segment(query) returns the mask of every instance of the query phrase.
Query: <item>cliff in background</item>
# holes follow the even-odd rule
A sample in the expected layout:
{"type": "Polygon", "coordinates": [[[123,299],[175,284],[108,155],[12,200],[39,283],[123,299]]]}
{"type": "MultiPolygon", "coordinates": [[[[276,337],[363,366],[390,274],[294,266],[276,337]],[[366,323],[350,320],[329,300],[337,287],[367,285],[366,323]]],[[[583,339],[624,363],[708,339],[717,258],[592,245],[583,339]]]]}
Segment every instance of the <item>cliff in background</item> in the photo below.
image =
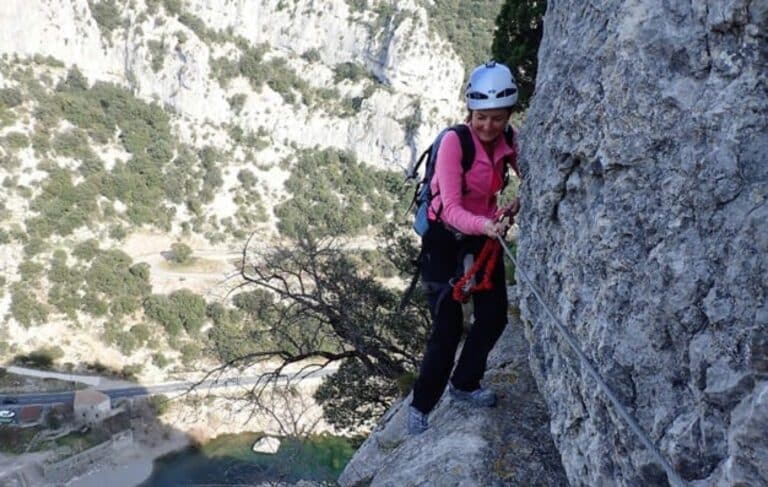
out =
{"type": "MultiPolygon", "coordinates": [[[[227,294],[222,277],[233,270],[229,257],[241,248],[249,232],[257,232],[263,242],[280,241],[276,225],[304,218],[297,212],[275,210],[298,196],[285,182],[305,175],[296,160],[317,156],[328,165],[340,152],[365,165],[367,171],[406,168],[416,150],[426,146],[438,129],[460,118],[464,112],[458,96],[465,69],[455,49],[428,15],[429,5],[418,1],[390,2],[212,0],[9,0],[0,2],[0,176],[4,190],[0,200],[0,255],[6,264],[0,270],[0,314],[7,316],[0,330],[0,361],[44,347],[63,347],[62,363],[79,364],[93,361],[142,371],[142,380],[157,381],[184,356],[150,349],[165,339],[165,329],[158,340],[132,339],[132,326],[144,318],[141,301],[124,293],[131,305],[109,307],[123,289],[112,284],[92,294],[84,277],[94,255],[73,251],[80,245],[96,245],[106,252],[117,249],[151,270],[142,274],[145,284],[128,292],[170,294],[184,287],[213,302],[227,294]],[[175,241],[183,241],[197,256],[196,268],[167,269],[166,251],[175,241]]],[[[365,209],[353,198],[335,198],[338,187],[325,189],[325,209],[342,200],[354,206],[344,215],[356,222],[354,212],[387,211],[382,202],[365,209]]],[[[171,340],[179,348],[187,345],[187,364],[194,362],[200,343],[171,340]]],[[[117,275],[119,266],[107,265],[103,277],[117,275]]],[[[400,199],[399,187],[391,187],[394,202],[400,199]]],[[[376,190],[358,180],[361,190],[376,190]]]]}
{"type": "MultiPolygon", "coordinates": [[[[552,3],[546,17],[535,98],[522,131],[523,202],[519,248],[521,263],[556,314],[569,327],[609,385],[684,479],[706,485],[763,485],[768,483],[768,172],[768,99],[766,85],[768,3],[743,1],[677,3],[640,1],[588,3],[565,1],[552,3]]],[[[529,287],[522,286],[521,308],[531,346],[531,367],[552,414],[551,429],[572,485],[659,485],[666,476],[621,420],[553,327],[529,287]]]]}
{"type": "Polygon", "coordinates": [[[353,11],[344,0],[319,3],[311,1],[280,2],[251,0],[228,2],[213,0],[116,2],[112,0],[6,0],[0,8],[0,54],[23,57],[48,56],[69,66],[76,65],[91,82],[98,80],[129,87],[136,96],[146,100],[155,100],[178,115],[183,140],[191,139],[196,124],[234,124],[246,130],[263,127],[277,146],[294,144],[300,147],[333,147],[350,150],[360,159],[378,166],[406,166],[414,149],[424,146],[438,127],[462,114],[456,95],[464,79],[464,67],[447,42],[429,31],[426,9],[416,1],[400,2],[387,13],[381,13],[377,5],[353,11]],[[272,87],[254,90],[246,76],[234,76],[222,83],[228,62],[236,63],[250,53],[248,49],[259,49],[261,56],[255,63],[278,60],[282,72],[288,72],[306,84],[303,94],[293,86],[279,94],[272,87]],[[308,102],[308,90],[333,87],[339,90],[334,99],[320,105],[308,102]],[[340,113],[336,104],[344,97],[357,98],[354,114],[340,113]],[[333,69],[347,62],[358,74],[352,79],[340,78],[333,69]],[[245,98],[236,108],[228,101],[237,96],[245,98]],[[285,94],[292,90],[299,104],[285,94]]]}

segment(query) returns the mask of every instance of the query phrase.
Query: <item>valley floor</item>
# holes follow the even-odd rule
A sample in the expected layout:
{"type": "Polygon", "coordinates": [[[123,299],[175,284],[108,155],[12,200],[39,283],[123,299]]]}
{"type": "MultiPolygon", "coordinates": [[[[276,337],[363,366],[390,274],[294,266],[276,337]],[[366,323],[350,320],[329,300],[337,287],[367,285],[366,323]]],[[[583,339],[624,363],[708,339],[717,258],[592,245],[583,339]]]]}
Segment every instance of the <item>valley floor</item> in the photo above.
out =
{"type": "Polygon", "coordinates": [[[102,487],[108,485],[112,487],[133,487],[139,485],[151,475],[154,460],[171,452],[183,449],[190,444],[190,439],[184,432],[174,431],[169,433],[161,432],[156,433],[154,438],[147,438],[132,445],[106,461],[91,468],[88,472],[73,478],[63,485],[70,487],[102,487]]]}

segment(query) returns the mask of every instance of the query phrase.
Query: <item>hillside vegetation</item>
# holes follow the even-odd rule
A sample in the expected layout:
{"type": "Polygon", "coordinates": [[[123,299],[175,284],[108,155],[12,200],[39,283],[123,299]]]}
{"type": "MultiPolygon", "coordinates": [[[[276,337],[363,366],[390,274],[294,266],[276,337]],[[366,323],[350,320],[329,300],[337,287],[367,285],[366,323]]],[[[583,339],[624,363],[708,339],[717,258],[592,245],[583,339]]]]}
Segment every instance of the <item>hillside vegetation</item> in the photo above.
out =
{"type": "MultiPolygon", "coordinates": [[[[118,75],[86,60],[80,65],[46,54],[2,53],[0,65],[0,237],[5,265],[0,276],[0,309],[8,326],[0,327],[0,359],[22,363],[39,355],[49,367],[71,369],[108,367],[134,377],[156,382],[172,373],[207,368],[264,347],[291,344],[262,332],[274,316],[263,315],[274,297],[252,289],[237,289],[238,254],[252,233],[263,247],[291,246],[303,240],[354,242],[343,262],[350,274],[359,274],[384,303],[394,303],[397,293],[390,286],[400,271],[368,238],[382,234],[384,222],[403,217],[409,194],[398,171],[375,156],[387,153],[402,166],[401,155],[411,153],[422,126],[443,125],[451,108],[440,98],[429,100],[411,92],[398,92],[397,84],[375,59],[355,53],[332,57],[321,46],[295,49],[212,23],[181,0],[138,0],[125,5],[115,0],[87,0],[87,10],[77,11],[74,19],[85,34],[93,27],[105,52],[119,52],[120,43],[131,46],[131,63],[118,75]],[[194,115],[191,104],[199,102],[162,89],[173,81],[180,91],[193,82],[199,98],[209,96],[210,118],[194,115]]],[[[458,54],[467,67],[487,57],[499,2],[430,2],[426,7],[430,28],[414,55],[452,59],[458,54]],[[453,46],[455,53],[425,51],[434,45],[453,46]]],[[[392,2],[347,1],[350,28],[366,31],[377,55],[386,54],[387,38],[401,26],[418,26],[419,10],[396,7],[392,2]]],[[[273,15],[330,16],[336,7],[312,8],[282,1],[273,15]]],[[[344,347],[325,338],[329,350],[342,351],[344,347]]],[[[397,366],[400,375],[413,369],[410,356],[406,367],[397,366]]],[[[363,374],[361,369],[347,368],[347,375],[363,374]]],[[[330,387],[324,392],[328,398],[339,397],[330,387]]],[[[447,96],[454,103],[459,86],[447,96]]],[[[398,393],[390,381],[387,394],[398,393]]]]}

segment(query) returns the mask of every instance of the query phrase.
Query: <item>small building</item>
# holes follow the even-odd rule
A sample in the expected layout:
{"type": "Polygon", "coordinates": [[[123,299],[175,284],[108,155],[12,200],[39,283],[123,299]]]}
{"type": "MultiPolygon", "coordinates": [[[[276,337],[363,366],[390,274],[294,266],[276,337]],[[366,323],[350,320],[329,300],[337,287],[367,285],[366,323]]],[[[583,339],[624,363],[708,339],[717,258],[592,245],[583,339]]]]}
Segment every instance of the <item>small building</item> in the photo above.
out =
{"type": "Polygon", "coordinates": [[[73,408],[76,422],[90,424],[96,423],[101,421],[110,415],[111,407],[110,397],[103,393],[92,389],[80,390],[75,392],[73,408]]]}
{"type": "Polygon", "coordinates": [[[22,424],[28,424],[40,422],[41,414],[44,408],[40,405],[30,405],[22,407],[19,413],[18,418],[18,422],[22,424]]]}

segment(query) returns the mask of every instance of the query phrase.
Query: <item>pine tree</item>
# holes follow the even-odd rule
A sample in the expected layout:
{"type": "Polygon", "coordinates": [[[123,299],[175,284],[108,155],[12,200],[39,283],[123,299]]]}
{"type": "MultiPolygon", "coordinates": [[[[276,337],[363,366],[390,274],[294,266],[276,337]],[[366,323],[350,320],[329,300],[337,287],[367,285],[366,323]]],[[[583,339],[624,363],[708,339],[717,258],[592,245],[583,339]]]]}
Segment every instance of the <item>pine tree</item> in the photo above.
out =
{"type": "Polygon", "coordinates": [[[545,0],[506,0],[496,20],[496,30],[492,46],[492,52],[495,59],[507,65],[512,69],[518,84],[519,94],[518,108],[526,109],[534,90],[537,68],[537,54],[543,31],[543,18],[547,5],[545,0]]]}

